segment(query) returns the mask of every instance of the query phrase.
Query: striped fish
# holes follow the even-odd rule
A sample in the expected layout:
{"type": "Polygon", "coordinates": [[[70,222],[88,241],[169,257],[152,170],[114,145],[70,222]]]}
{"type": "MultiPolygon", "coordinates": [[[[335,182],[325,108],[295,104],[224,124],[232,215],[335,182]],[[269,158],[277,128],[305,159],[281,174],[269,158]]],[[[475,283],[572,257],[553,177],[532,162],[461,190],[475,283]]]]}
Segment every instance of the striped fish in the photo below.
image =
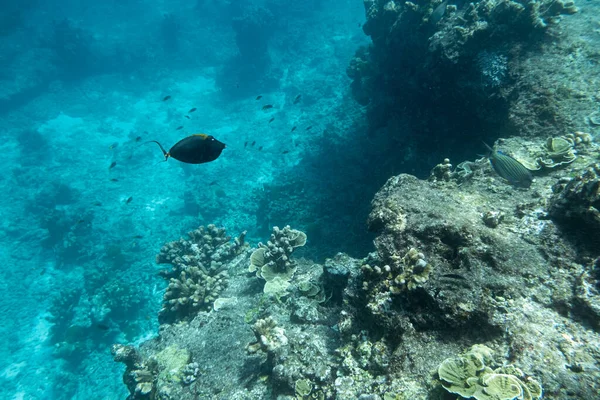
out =
{"type": "Polygon", "coordinates": [[[495,172],[514,186],[524,188],[529,188],[532,182],[533,178],[530,171],[525,166],[515,159],[499,151],[492,149],[491,147],[484,143],[486,147],[490,150],[489,161],[495,172]]]}

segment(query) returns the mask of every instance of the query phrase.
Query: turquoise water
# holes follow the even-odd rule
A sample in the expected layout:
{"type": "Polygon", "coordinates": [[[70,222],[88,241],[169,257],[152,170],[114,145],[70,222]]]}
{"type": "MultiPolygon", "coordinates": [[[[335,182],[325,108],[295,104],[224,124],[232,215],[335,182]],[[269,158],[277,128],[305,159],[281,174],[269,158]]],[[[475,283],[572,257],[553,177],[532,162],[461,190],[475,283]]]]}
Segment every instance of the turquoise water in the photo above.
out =
{"type": "MultiPolygon", "coordinates": [[[[295,388],[306,379],[325,398],[354,399],[360,394],[378,396],[404,388],[417,399],[452,399],[435,380],[435,366],[481,342],[493,347],[504,365],[510,357],[529,374],[548,378],[542,384],[556,400],[564,393],[590,393],[597,386],[597,353],[565,369],[560,340],[594,347],[598,337],[598,221],[571,237],[580,227],[568,207],[545,211],[568,182],[598,160],[600,26],[594,1],[581,1],[579,13],[566,1],[476,1],[478,17],[466,2],[350,0],[238,0],[110,1],[4,0],[0,12],[0,144],[3,172],[0,176],[0,399],[125,399],[131,394],[123,383],[124,365],[113,361],[111,346],[116,343],[151,348],[168,359],[160,345],[158,312],[168,299],[157,258],[162,246],[201,226],[223,226],[233,238],[244,232],[248,245],[229,268],[229,285],[219,306],[207,299],[207,309],[222,312],[183,316],[184,325],[204,339],[212,333],[200,328],[220,318],[236,320],[231,338],[218,338],[240,353],[260,353],[260,340],[249,343],[272,316],[288,332],[290,348],[312,350],[305,336],[315,338],[313,359],[324,360],[322,377],[308,366],[286,385],[275,385],[258,358],[246,357],[239,377],[241,398],[303,398],[295,388]],[[267,243],[274,226],[288,226],[305,233],[284,283],[275,297],[263,296],[265,276],[245,273],[259,242],[267,243]],[[486,151],[483,141],[521,159],[540,160],[540,147],[556,156],[548,170],[535,169],[532,189],[519,191],[496,175],[480,154],[486,151]],[[214,161],[194,165],[166,158],[154,140],[168,150],[180,140],[198,133],[212,136],[227,146],[214,161]],[[499,268],[509,257],[489,249],[504,236],[518,254],[522,241],[540,248],[531,265],[499,268]],[[489,296],[491,307],[443,290],[449,282],[489,296]],[[407,235],[401,201],[421,207],[413,214],[426,216],[407,235]],[[400,184],[371,203],[386,181],[424,189],[407,200],[400,184]],[[535,304],[535,317],[521,326],[504,309],[532,311],[523,305],[535,304]],[[457,228],[434,224],[456,216],[476,218],[457,228]],[[402,272],[388,281],[381,277],[405,267],[420,269],[424,276],[402,272]],[[488,269],[475,279],[462,276],[479,262],[488,269]],[[565,385],[585,369],[590,384],[565,385]],[[551,330],[544,321],[559,318],[565,331],[551,330]],[[548,138],[568,147],[563,152],[544,146],[548,138]],[[455,216],[436,209],[449,198],[455,216]],[[342,274],[324,279],[322,264],[342,274]],[[516,274],[524,287],[504,288],[516,274]],[[530,350],[537,343],[555,358],[530,350]],[[432,305],[447,295],[447,309],[432,305]],[[453,169],[465,160],[473,171],[453,169]],[[394,177],[406,173],[428,182],[394,177]],[[519,10],[542,3],[536,13],[519,10]],[[558,378],[550,368],[562,364],[558,378]],[[479,321],[471,333],[470,318],[479,321]],[[372,206],[380,213],[368,218],[372,206]],[[396,376],[409,371],[405,382],[396,376]]],[[[180,366],[211,358],[210,350],[197,355],[198,342],[185,349],[194,355],[180,366]]],[[[192,389],[177,382],[176,386],[193,399],[192,389]]],[[[163,330],[175,344],[179,339],[169,327],[163,330]]],[[[285,366],[305,355],[298,350],[285,366]]]]}
{"type": "Polygon", "coordinates": [[[257,9],[258,27],[233,27],[245,12],[235,2],[189,1],[128,1],[98,2],[63,1],[59,2],[11,1],[0,14],[3,19],[0,79],[0,114],[3,157],[2,204],[1,332],[0,399],[126,398],[127,392],[121,381],[122,367],[112,361],[108,346],[116,342],[136,343],[157,333],[156,319],[165,284],[156,275],[155,255],[162,244],[199,225],[213,223],[225,226],[233,232],[245,230],[256,242],[275,224],[291,223],[302,210],[283,209],[289,221],[272,221],[260,215],[258,203],[267,187],[306,173],[302,160],[321,150],[322,134],[329,123],[343,124],[330,111],[347,97],[349,78],[343,73],[357,46],[368,42],[359,25],[365,20],[362,4],[356,1],[312,1],[287,7],[284,2],[270,2],[269,10],[257,9]],[[185,135],[208,132],[228,146],[215,163],[187,166],[172,159],[165,163],[157,145],[142,143],[157,139],[168,148],[185,135]],[[268,103],[274,108],[261,110],[268,103]]]}

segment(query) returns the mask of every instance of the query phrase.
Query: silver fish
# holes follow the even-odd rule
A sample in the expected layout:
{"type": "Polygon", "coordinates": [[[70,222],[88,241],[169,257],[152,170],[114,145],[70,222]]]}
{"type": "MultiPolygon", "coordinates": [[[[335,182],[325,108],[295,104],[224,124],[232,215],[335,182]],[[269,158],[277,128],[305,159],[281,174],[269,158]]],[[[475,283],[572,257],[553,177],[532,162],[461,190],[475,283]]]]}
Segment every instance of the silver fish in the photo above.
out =
{"type": "Polygon", "coordinates": [[[435,8],[430,16],[429,20],[432,24],[436,24],[442,19],[445,14],[447,6],[448,0],[445,0],[439,5],[435,8]]]}

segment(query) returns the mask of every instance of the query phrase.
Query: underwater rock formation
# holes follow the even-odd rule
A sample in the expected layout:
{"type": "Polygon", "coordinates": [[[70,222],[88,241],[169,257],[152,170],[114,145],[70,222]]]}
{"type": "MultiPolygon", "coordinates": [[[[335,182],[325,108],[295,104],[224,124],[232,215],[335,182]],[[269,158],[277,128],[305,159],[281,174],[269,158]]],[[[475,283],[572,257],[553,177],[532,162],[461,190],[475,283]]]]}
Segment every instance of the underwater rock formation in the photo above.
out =
{"type": "Polygon", "coordinates": [[[550,216],[575,237],[582,246],[587,246],[592,252],[592,256],[600,247],[600,163],[594,163],[575,176],[570,178],[566,177],[557,182],[552,188],[555,194],[551,199],[549,211],[550,216]]]}
{"type": "MultiPolygon", "coordinates": [[[[480,141],[473,138],[493,141],[505,131],[517,131],[521,134],[533,135],[563,132],[572,125],[574,115],[559,104],[565,97],[541,84],[541,75],[534,70],[542,67],[544,54],[552,52],[552,46],[544,46],[544,39],[549,32],[555,41],[563,40],[557,29],[562,16],[577,13],[574,2],[547,0],[532,2],[521,0],[492,0],[450,3],[439,0],[421,2],[378,0],[364,0],[367,20],[362,29],[374,41],[371,46],[358,49],[346,72],[352,80],[352,92],[358,103],[366,105],[371,132],[382,130],[391,137],[390,145],[397,148],[399,143],[415,146],[423,158],[417,161],[432,164],[425,155],[449,147],[460,157],[467,154],[466,149],[476,153],[480,141]],[[524,67],[523,58],[539,55],[540,66],[530,65],[524,67]]],[[[556,71],[556,75],[545,75],[545,80],[553,79],[552,86],[560,85],[561,75],[556,71]]],[[[417,164],[416,169],[421,170],[424,166],[417,164]]]]}
{"type": "MultiPolygon", "coordinates": [[[[302,259],[286,264],[295,245],[305,244],[305,236],[289,227],[274,230],[270,241],[249,258],[247,251],[229,263],[254,266],[254,271],[262,271],[269,257],[286,274],[286,297],[262,296],[262,288],[238,267],[223,292],[223,305],[190,316],[185,324],[162,325],[160,339],[148,341],[138,349],[144,360],[156,359],[171,347],[193,356],[177,363],[177,380],[163,380],[154,390],[184,399],[205,398],[251,399],[272,396],[307,399],[408,398],[445,399],[450,391],[460,396],[480,398],[539,398],[543,386],[545,399],[593,398],[600,375],[593,366],[600,360],[600,296],[598,248],[581,247],[562,231],[561,220],[550,216],[557,203],[579,211],[590,192],[582,182],[594,181],[587,166],[600,154],[597,144],[580,142],[575,148],[578,157],[567,165],[538,170],[530,189],[515,188],[499,178],[487,162],[471,162],[471,174],[463,176],[445,159],[437,178],[426,181],[407,175],[392,176],[375,196],[367,226],[376,233],[375,252],[358,261],[340,253],[322,266],[302,259]],[[585,177],[571,180],[564,179],[567,173],[585,177]],[[554,193],[551,187],[561,183],[566,186],[554,193]],[[226,338],[236,337],[236,345],[226,338]],[[278,257],[266,256],[268,250],[278,257]]],[[[517,158],[534,160],[548,149],[547,141],[504,140],[499,147],[517,158]]],[[[180,252],[188,245],[180,243],[163,248],[160,259],[176,265],[195,258],[180,252]]],[[[213,227],[194,237],[224,245],[224,233],[213,227]]],[[[165,373],[166,364],[158,362],[153,378],[165,373]]],[[[129,379],[131,391],[140,383],[148,389],[148,383],[129,379]]]]}
{"type": "Polygon", "coordinates": [[[269,44],[278,31],[277,23],[271,10],[267,7],[249,2],[235,2],[231,4],[233,16],[231,26],[235,34],[235,41],[239,54],[233,57],[223,68],[217,76],[217,83],[222,89],[224,94],[235,97],[250,95],[256,92],[264,92],[278,83],[271,65],[271,61],[269,53],[269,44]]]}
{"type": "MultiPolygon", "coordinates": [[[[274,229],[269,241],[251,255],[228,240],[223,230],[210,226],[190,235],[193,240],[174,242],[164,247],[158,259],[173,265],[213,263],[212,254],[240,254],[234,258],[223,257],[220,269],[232,272],[211,311],[190,313],[181,324],[161,324],[160,337],[146,342],[136,349],[140,366],[129,366],[124,376],[131,392],[146,390],[180,399],[250,399],[276,397],[287,399],[395,399],[410,398],[447,399],[451,392],[464,398],[538,399],[543,388],[544,398],[556,400],[594,398],[600,377],[595,365],[600,361],[600,247],[581,246],[563,226],[571,216],[581,222],[591,210],[596,178],[591,172],[600,153],[597,143],[574,139],[572,147],[548,146],[548,141],[515,138],[499,142],[500,149],[534,165],[540,154],[572,152],[578,156],[568,164],[533,171],[535,178],[530,188],[515,188],[500,178],[486,160],[464,161],[455,169],[447,158],[427,181],[405,174],[391,177],[374,197],[367,227],[376,233],[375,252],[357,260],[341,253],[319,265],[305,259],[289,260],[294,246],[305,245],[306,235],[290,228],[274,229]],[[285,296],[271,296],[244,267],[250,264],[252,272],[284,274],[285,296]],[[193,252],[190,242],[208,250],[204,253],[193,252]],[[173,362],[162,361],[168,355],[178,355],[173,362]]],[[[596,226],[587,235],[600,235],[596,226]]]]}
{"type": "MultiPolygon", "coordinates": [[[[438,177],[429,183],[408,175],[392,177],[375,197],[368,227],[378,233],[375,243],[377,252],[364,259],[360,275],[347,286],[345,303],[355,305],[344,312],[338,326],[343,337],[350,338],[368,329],[369,347],[383,344],[388,358],[383,365],[368,359],[361,361],[357,354],[360,343],[348,348],[361,371],[383,369],[390,375],[407,377],[419,370],[423,377],[433,365],[429,362],[456,345],[464,348],[466,343],[494,343],[495,350],[508,355],[508,360],[536,376],[544,384],[545,398],[576,398],[593,396],[588,386],[574,382],[598,382],[599,377],[594,370],[579,367],[592,363],[599,353],[594,341],[600,331],[587,331],[588,322],[597,327],[597,283],[594,263],[586,261],[598,255],[600,247],[582,247],[550,219],[557,195],[550,190],[555,181],[561,182],[567,173],[566,169],[550,169],[538,174],[530,190],[497,187],[498,181],[490,180],[490,165],[480,165],[466,181],[454,173],[448,159],[433,174],[438,177]],[[421,261],[423,276],[410,287],[411,267],[410,259],[421,261]],[[554,326],[543,326],[549,318],[556,322],[554,326]],[[587,343],[587,350],[579,348],[580,343],[587,343]]],[[[583,210],[589,210],[589,191],[583,191],[585,184],[594,181],[587,163],[599,154],[598,145],[582,147],[578,159],[569,164],[576,176],[586,175],[589,179],[575,178],[565,197],[571,200],[559,203],[574,210],[574,218],[582,218],[583,210]]],[[[534,154],[546,144],[514,141],[534,154]]],[[[598,237],[600,229],[587,231],[588,236],[598,237]]],[[[503,380],[514,380],[502,369],[503,380]]],[[[475,395],[457,391],[451,390],[467,397],[475,395]]],[[[508,149],[513,142],[506,141],[503,147],[508,149]]]]}

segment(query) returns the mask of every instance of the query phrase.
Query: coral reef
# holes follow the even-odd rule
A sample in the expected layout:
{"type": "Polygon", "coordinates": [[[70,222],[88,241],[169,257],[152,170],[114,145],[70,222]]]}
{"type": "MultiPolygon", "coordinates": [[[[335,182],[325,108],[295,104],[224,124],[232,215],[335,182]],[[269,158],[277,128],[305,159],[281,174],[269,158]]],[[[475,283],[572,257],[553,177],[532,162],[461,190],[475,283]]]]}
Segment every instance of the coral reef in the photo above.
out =
{"type": "Polygon", "coordinates": [[[285,335],[285,330],[280,327],[278,327],[276,321],[271,318],[257,320],[252,329],[256,337],[256,341],[248,344],[247,349],[248,353],[254,353],[260,350],[268,354],[272,354],[288,344],[287,338],[285,335]]]}
{"type": "Polygon", "coordinates": [[[588,246],[594,253],[600,246],[600,212],[600,164],[594,163],[572,178],[564,177],[552,187],[554,195],[550,200],[549,215],[568,231],[575,235],[583,245],[588,246]]]}
{"type": "Polygon", "coordinates": [[[228,275],[226,271],[220,271],[212,275],[207,271],[194,267],[190,267],[181,272],[178,278],[171,278],[164,296],[164,303],[159,316],[161,322],[185,320],[193,317],[201,310],[209,310],[218,296],[226,286],[228,275]]]}
{"type": "Polygon", "coordinates": [[[252,273],[256,272],[257,276],[265,280],[264,292],[277,295],[281,295],[285,293],[296,270],[296,263],[291,259],[291,255],[295,248],[300,247],[305,245],[307,237],[303,232],[290,228],[290,226],[286,226],[282,229],[274,227],[269,241],[265,244],[259,243],[259,247],[252,254],[250,260],[250,265],[248,271],[252,273]]]}
{"type": "Polygon", "coordinates": [[[402,258],[393,254],[389,259],[390,263],[382,266],[377,265],[373,267],[368,264],[362,266],[363,277],[364,279],[362,285],[363,290],[368,293],[369,301],[367,306],[374,314],[386,312],[392,300],[391,295],[399,294],[406,290],[413,291],[427,282],[433,267],[425,261],[425,256],[412,247],[402,258]]]}
{"type": "Polygon", "coordinates": [[[224,228],[220,228],[210,224],[206,227],[202,226],[195,230],[187,233],[189,238],[167,243],[162,247],[157,259],[158,264],[171,264],[172,270],[161,271],[161,276],[170,281],[164,296],[163,306],[159,314],[159,322],[166,323],[191,319],[200,311],[205,311],[210,309],[217,298],[227,285],[228,274],[226,270],[229,262],[244,252],[247,247],[245,240],[245,231],[232,242],[231,237],[227,236],[224,228]]]}
{"type": "Polygon", "coordinates": [[[459,158],[466,158],[468,152],[477,153],[475,138],[492,141],[505,130],[534,135],[542,132],[560,135],[570,126],[573,114],[559,107],[560,96],[527,89],[540,85],[541,77],[531,72],[532,65],[524,68],[523,59],[534,53],[542,57],[551,51],[541,45],[548,32],[557,41],[562,40],[557,28],[561,16],[576,13],[574,2],[547,0],[532,2],[521,0],[488,0],[470,3],[447,4],[441,1],[409,2],[378,0],[364,1],[367,20],[362,29],[374,41],[371,46],[358,49],[346,72],[352,80],[352,94],[359,103],[367,106],[369,130],[389,137],[389,147],[397,149],[399,144],[415,147],[416,152],[424,156],[410,163],[419,171],[423,171],[433,163],[426,155],[448,148],[459,158]]]}
{"type": "Polygon", "coordinates": [[[116,344],[111,349],[114,361],[124,363],[126,367],[123,377],[124,382],[128,388],[131,395],[127,398],[131,400],[144,399],[151,400],[177,398],[177,390],[183,386],[189,385],[194,382],[200,373],[198,364],[190,361],[191,357],[188,351],[174,346],[169,346],[150,356],[144,357],[135,347],[116,344]]]}
{"type": "MultiPolygon", "coordinates": [[[[580,141],[576,158],[565,168],[539,169],[530,190],[516,189],[497,180],[487,160],[468,162],[462,170],[454,172],[446,159],[434,179],[424,181],[405,174],[390,178],[374,198],[367,226],[376,233],[375,251],[359,261],[341,253],[319,265],[304,259],[291,260],[294,247],[306,243],[306,235],[290,228],[274,229],[269,241],[251,254],[242,254],[228,263],[250,263],[250,271],[266,279],[278,274],[284,277],[286,296],[261,296],[257,280],[244,274],[231,275],[225,292],[229,306],[214,307],[209,313],[199,313],[185,324],[163,324],[160,337],[141,344],[139,351],[147,360],[173,347],[195,356],[177,363],[175,378],[156,385],[156,390],[183,400],[198,398],[248,399],[275,396],[282,398],[390,399],[413,398],[447,399],[450,395],[481,399],[506,398],[538,399],[543,383],[545,399],[593,398],[600,376],[594,366],[600,359],[598,342],[599,300],[598,247],[583,247],[562,232],[561,216],[571,216],[566,210],[554,218],[549,210],[557,206],[582,212],[594,190],[583,190],[595,179],[587,166],[600,154],[597,144],[580,141]],[[459,172],[468,169],[472,172],[465,179],[459,172]],[[566,175],[579,176],[572,185],[566,175]],[[561,183],[562,190],[550,190],[561,183]]],[[[533,159],[549,149],[565,155],[576,148],[549,147],[545,140],[530,141],[521,138],[502,141],[501,147],[521,158],[533,159]]],[[[160,259],[178,266],[200,258],[203,264],[211,263],[210,257],[191,256],[190,246],[180,243],[164,247],[160,259]]],[[[196,235],[221,246],[227,243],[214,227],[212,235],[196,235]]],[[[168,365],[159,363],[154,378],[163,375],[168,365]]]]}
{"type": "Polygon", "coordinates": [[[485,345],[473,345],[469,351],[457,357],[448,358],[441,363],[438,369],[438,374],[445,389],[451,393],[457,394],[464,398],[472,398],[478,400],[509,399],[516,398],[526,400],[540,399],[542,395],[542,389],[539,383],[516,367],[512,365],[502,366],[492,370],[489,366],[493,361],[493,351],[485,345]]]}
{"type": "Polygon", "coordinates": [[[132,400],[137,399],[147,399],[151,400],[156,399],[156,383],[158,372],[158,363],[153,359],[144,360],[134,347],[116,344],[111,347],[111,352],[115,361],[126,364],[126,370],[123,376],[123,380],[130,392],[128,399],[132,400]]]}
{"type": "Polygon", "coordinates": [[[600,257],[589,264],[591,264],[580,276],[577,281],[576,294],[576,303],[578,303],[577,310],[577,316],[583,320],[590,323],[596,330],[600,330],[600,257]]]}
{"type": "MultiPolygon", "coordinates": [[[[157,360],[153,383],[166,376],[153,390],[178,399],[332,398],[363,399],[540,398],[542,382],[546,399],[596,398],[600,375],[596,367],[599,361],[598,245],[590,244],[599,236],[595,218],[598,148],[589,135],[566,128],[570,119],[557,104],[559,90],[551,96],[541,90],[527,98],[537,105],[519,113],[522,92],[531,93],[536,81],[524,79],[526,58],[540,55],[552,45],[559,55],[563,39],[556,28],[560,14],[576,12],[573,4],[565,2],[483,1],[456,5],[439,1],[420,3],[366,0],[368,22],[363,29],[373,37],[373,46],[361,49],[347,70],[354,80],[353,93],[368,109],[370,126],[364,129],[357,163],[341,163],[354,178],[362,168],[377,187],[377,180],[409,165],[418,172],[427,171],[440,160],[426,182],[406,173],[389,178],[372,201],[367,225],[375,237],[375,251],[358,260],[341,253],[320,265],[292,254],[296,246],[305,245],[306,235],[289,227],[267,231],[275,219],[304,229],[312,240],[331,243],[327,216],[318,221],[294,207],[315,190],[290,179],[277,186],[264,185],[256,220],[269,240],[250,253],[233,251],[234,258],[213,259],[211,249],[226,245],[220,234],[197,235],[199,244],[175,242],[161,251],[160,262],[173,264],[173,270],[163,273],[174,282],[164,300],[189,307],[185,315],[172,318],[185,324],[161,324],[159,337],[140,344],[140,358],[157,360]],[[499,136],[509,128],[516,137],[498,142],[499,147],[531,169],[535,178],[528,189],[515,188],[497,179],[486,158],[465,162],[463,155],[482,152],[481,135],[499,136]],[[399,158],[407,164],[379,164],[377,171],[369,164],[386,156],[399,158]],[[231,271],[243,263],[264,282],[240,271],[219,277],[221,271],[231,271]],[[176,362],[158,362],[158,354],[175,355],[176,362]],[[535,122],[520,130],[523,116],[534,116],[535,122]],[[539,127],[555,122],[541,140],[539,127]],[[577,236],[579,228],[588,237],[584,242],[577,236]],[[554,44],[543,41],[551,34],[554,44]]],[[[314,165],[322,173],[322,165],[338,172],[344,141],[333,138],[338,127],[333,124],[322,133],[329,154],[314,165]]],[[[350,194],[365,189],[361,182],[338,186],[336,179],[334,189],[344,203],[355,204],[350,194]]],[[[336,241],[346,240],[356,233],[351,217],[338,224],[336,241]]]]}

